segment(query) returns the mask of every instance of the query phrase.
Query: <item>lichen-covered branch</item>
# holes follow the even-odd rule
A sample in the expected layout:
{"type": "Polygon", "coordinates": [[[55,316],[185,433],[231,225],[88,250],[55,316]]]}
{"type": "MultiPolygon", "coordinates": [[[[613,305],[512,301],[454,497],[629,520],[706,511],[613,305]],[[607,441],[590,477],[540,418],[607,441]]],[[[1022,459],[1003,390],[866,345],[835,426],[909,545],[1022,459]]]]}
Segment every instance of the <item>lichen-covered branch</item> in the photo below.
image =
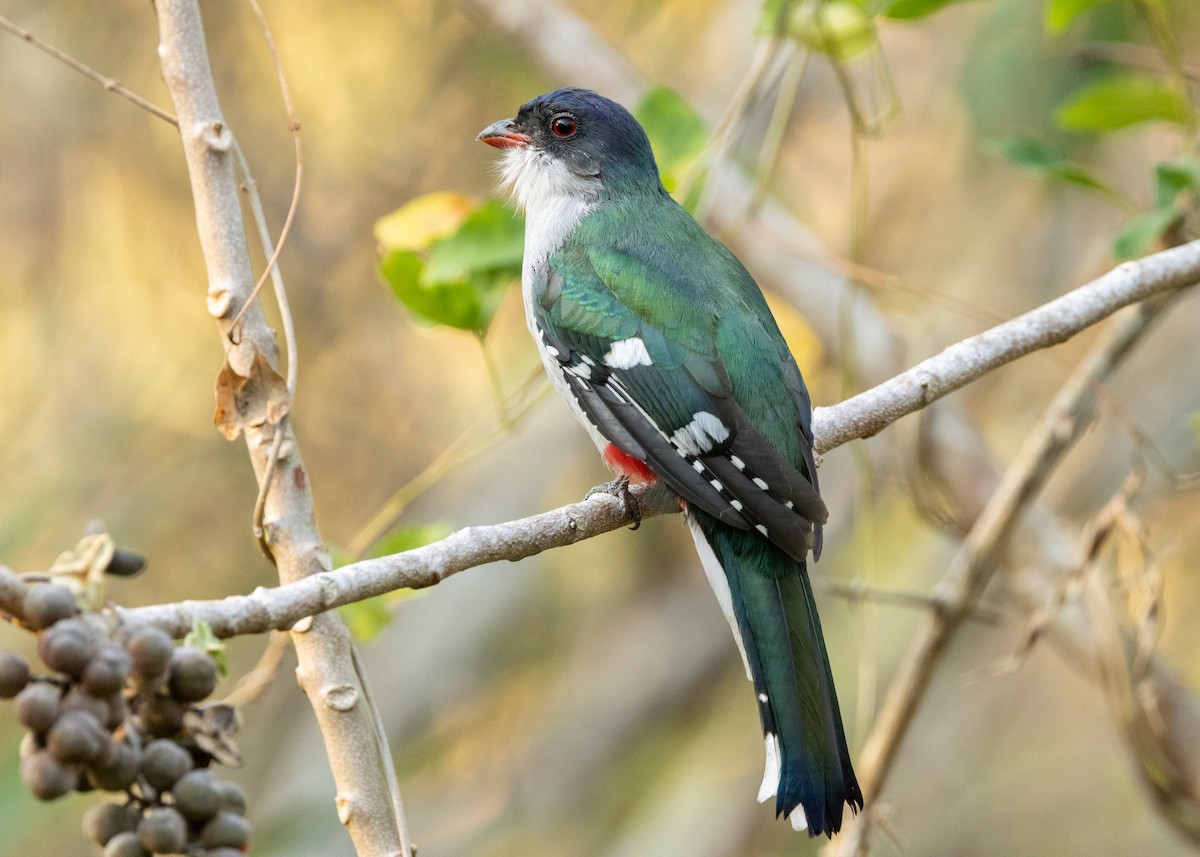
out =
{"type": "Polygon", "coordinates": [[[1200,281],[1200,240],[1122,265],[1057,299],[977,335],[961,341],[891,379],[832,407],[815,409],[814,426],[817,452],[823,452],[856,438],[870,437],[901,417],[911,413],[999,367],[1033,351],[1059,344],[1130,304],[1200,281]]]}
{"type": "MultiPolygon", "coordinates": [[[[272,590],[220,600],[148,607],[126,611],[126,615],[177,632],[188,629],[195,618],[209,622],[220,637],[287,628],[303,617],[395,589],[428,587],[459,571],[500,560],[517,560],[625,526],[631,522],[620,501],[598,494],[587,501],[512,522],[462,530],[437,543],[400,554],[359,562],[272,590]]],[[[1178,288],[1181,284],[1200,280],[1200,241],[1124,265],[1113,272],[1021,317],[949,348],[921,364],[921,378],[953,378],[958,387],[1035,348],[1055,344],[1131,302],[1178,288]],[[1015,336],[1013,331],[1027,331],[1025,336],[1015,336]]],[[[824,452],[857,437],[873,434],[899,417],[932,401],[910,403],[916,370],[909,370],[861,395],[819,411],[815,424],[816,446],[824,452]],[[905,402],[902,408],[880,402],[905,402]]],[[[656,495],[642,512],[646,516],[673,510],[656,495]]],[[[950,391],[943,380],[937,395],[950,391]]]]}
{"type": "MultiPolygon", "coordinates": [[[[296,441],[283,418],[291,405],[286,386],[276,370],[279,349],[259,305],[250,303],[254,282],[234,170],[232,133],[222,117],[211,74],[199,8],[195,0],[159,0],[155,5],[160,31],[160,56],[163,76],[174,103],[191,183],[199,235],[209,278],[206,306],[217,321],[225,351],[225,363],[218,381],[219,427],[229,436],[244,434],[252,463],[260,483],[269,472],[275,474],[264,508],[264,539],[284,584],[294,585],[329,567],[314,517],[308,477],[296,441]],[[274,467],[268,467],[276,435],[285,432],[274,467]]],[[[402,820],[394,814],[381,761],[383,752],[351,656],[351,639],[336,614],[326,613],[292,632],[299,661],[298,678],[312,705],[323,736],[337,788],[337,807],[360,855],[411,854],[402,820]]]]}

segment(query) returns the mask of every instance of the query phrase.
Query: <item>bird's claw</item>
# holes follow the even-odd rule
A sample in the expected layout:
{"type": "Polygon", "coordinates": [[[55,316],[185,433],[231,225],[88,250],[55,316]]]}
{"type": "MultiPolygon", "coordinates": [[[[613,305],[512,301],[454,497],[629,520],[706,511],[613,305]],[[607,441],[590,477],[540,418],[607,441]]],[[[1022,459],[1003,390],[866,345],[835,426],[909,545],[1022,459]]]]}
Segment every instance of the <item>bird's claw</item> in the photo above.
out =
{"type": "Polygon", "coordinates": [[[584,499],[588,499],[596,494],[606,494],[617,497],[623,501],[627,513],[633,522],[629,530],[637,530],[640,526],[642,519],[641,508],[637,498],[629,487],[630,482],[628,476],[620,476],[615,479],[594,487],[587,492],[584,499]]]}

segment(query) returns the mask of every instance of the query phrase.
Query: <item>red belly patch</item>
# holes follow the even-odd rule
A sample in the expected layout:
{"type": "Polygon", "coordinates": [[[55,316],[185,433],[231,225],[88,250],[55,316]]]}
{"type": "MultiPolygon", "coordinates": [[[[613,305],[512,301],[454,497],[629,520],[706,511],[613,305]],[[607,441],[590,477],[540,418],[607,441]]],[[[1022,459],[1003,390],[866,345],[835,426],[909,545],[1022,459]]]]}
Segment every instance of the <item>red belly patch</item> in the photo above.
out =
{"type": "Polygon", "coordinates": [[[602,455],[604,462],[611,470],[620,475],[626,476],[632,484],[650,484],[656,482],[658,477],[644,462],[628,455],[614,445],[609,442],[602,455]]]}

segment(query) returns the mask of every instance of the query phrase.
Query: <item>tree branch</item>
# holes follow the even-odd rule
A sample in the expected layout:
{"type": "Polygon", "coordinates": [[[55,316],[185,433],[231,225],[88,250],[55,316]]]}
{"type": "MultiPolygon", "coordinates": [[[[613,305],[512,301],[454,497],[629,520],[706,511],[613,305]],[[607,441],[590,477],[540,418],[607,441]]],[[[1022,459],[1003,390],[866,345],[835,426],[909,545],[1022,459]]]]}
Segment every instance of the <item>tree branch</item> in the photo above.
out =
{"type": "MultiPolygon", "coordinates": [[[[789,299],[807,318],[836,360],[851,355],[865,378],[881,379],[896,371],[891,326],[869,299],[854,299],[849,337],[838,326],[837,311],[847,284],[819,262],[831,256],[806,227],[780,206],[767,201],[751,217],[745,216],[754,198],[750,181],[726,161],[709,179],[723,190],[721,202],[712,208],[710,226],[717,229],[761,281],[789,299]]],[[[459,5],[484,18],[490,31],[502,33],[551,76],[563,81],[576,80],[581,66],[609,95],[633,104],[649,87],[623,56],[603,40],[584,20],[560,4],[543,0],[458,0],[459,5]]],[[[956,506],[955,522],[969,526],[986,504],[998,480],[988,446],[954,399],[928,413],[936,425],[938,451],[935,457],[956,506]]],[[[1026,611],[1040,610],[1065,572],[1061,558],[1073,554],[1073,532],[1054,511],[1036,503],[1031,506],[1011,544],[1013,574],[1006,578],[1009,592],[1026,611]]],[[[1147,680],[1153,679],[1155,697],[1170,700],[1172,715],[1160,741],[1174,744],[1175,757],[1189,756],[1179,750],[1195,746],[1200,729],[1175,726],[1200,723],[1200,702],[1152,651],[1146,665],[1147,680]]],[[[1094,652],[1104,644],[1107,629],[1095,628],[1083,610],[1064,610],[1055,616],[1046,636],[1076,669],[1095,676],[1094,652]]],[[[817,410],[817,445],[824,444],[820,423],[828,418],[836,423],[829,436],[849,422],[817,410]]],[[[912,402],[912,392],[894,391],[898,400],[912,402]]],[[[1179,821],[1167,812],[1165,819],[1179,827],[1179,821]]]]}
{"type": "MultiPolygon", "coordinates": [[[[1107,334],[1059,392],[997,487],[938,585],[945,608],[927,619],[903,658],[858,760],[858,776],[867,805],[877,799],[892,769],[896,754],[927,688],[952,639],[999,566],[1017,524],[1057,466],[1095,416],[1096,388],[1110,375],[1148,331],[1152,322],[1170,301],[1167,297],[1144,303],[1107,334]]],[[[830,855],[862,855],[867,852],[866,833],[869,828],[869,812],[848,822],[841,837],[827,849],[830,855]]]]}
{"type": "Polygon", "coordinates": [[[870,437],[904,415],[910,414],[997,368],[1036,350],[1059,344],[1124,307],[1200,281],[1200,241],[1195,241],[1122,265],[1059,298],[979,334],[959,342],[884,383],[833,406],[814,410],[814,429],[817,451],[823,453],[852,439],[870,437]]]}
{"type": "MultiPolygon", "coordinates": [[[[234,435],[243,432],[260,485],[269,473],[275,474],[264,508],[264,537],[283,582],[294,584],[328,568],[328,559],[317,530],[308,479],[295,437],[282,419],[290,402],[284,391],[283,414],[251,400],[266,397],[279,352],[260,305],[250,302],[254,284],[232,160],[233,137],[221,113],[211,75],[199,10],[195,0],[158,0],[155,7],[159,22],[161,70],[175,106],[192,189],[199,235],[209,278],[207,307],[218,323],[227,357],[221,376],[241,385],[234,435]],[[239,411],[246,399],[261,406],[252,416],[239,411]],[[270,467],[277,432],[284,434],[274,467],[270,467]]],[[[394,815],[382,761],[382,749],[352,661],[350,636],[335,613],[324,613],[292,633],[299,661],[298,678],[312,705],[324,739],[337,790],[338,812],[360,855],[411,854],[403,822],[394,815]]]]}
{"type": "MultiPolygon", "coordinates": [[[[249,595],[135,608],[118,608],[124,621],[151,623],[177,635],[187,632],[195,621],[209,622],[218,638],[288,629],[301,619],[401,588],[417,589],[433,586],[453,574],[491,562],[520,560],[551,548],[562,547],[631,524],[631,519],[622,500],[601,492],[582,502],[503,524],[465,528],[440,541],[410,551],[357,562],[332,571],[324,571],[277,588],[261,588],[249,595]]],[[[660,502],[652,494],[641,496],[644,518],[668,511],[671,507],[660,502]]]]}
{"type": "MultiPolygon", "coordinates": [[[[359,562],[275,589],[260,589],[251,595],[204,602],[191,601],[122,611],[130,621],[148,621],[176,633],[190,627],[193,620],[207,621],[221,637],[288,628],[301,618],[400,588],[418,589],[434,585],[454,573],[497,560],[518,560],[555,547],[561,547],[630,524],[630,518],[616,498],[598,494],[587,501],[512,522],[461,530],[440,541],[409,552],[359,562]]],[[[944,394],[1031,350],[1056,344],[1132,302],[1200,280],[1200,241],[1122,265],[1104,276],[1014,320],[959,343],[873,389],[829,408],[818,409],[814,422],[817,448],[824,452],[857,437],[872,435],[899,417],[923,407],[944,394]]],[[[677,509],[657,495],[643,503],[645,517],[677,509]]]]}

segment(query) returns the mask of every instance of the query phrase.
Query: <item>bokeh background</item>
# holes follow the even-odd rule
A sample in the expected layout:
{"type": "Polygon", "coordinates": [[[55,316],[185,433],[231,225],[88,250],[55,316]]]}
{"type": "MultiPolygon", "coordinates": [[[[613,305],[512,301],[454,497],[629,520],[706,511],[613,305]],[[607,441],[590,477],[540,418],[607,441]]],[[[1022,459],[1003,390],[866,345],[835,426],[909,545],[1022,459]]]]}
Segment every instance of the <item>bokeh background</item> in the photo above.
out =
{"type": "MultiPolygon", "coordinates": [[[[668,517],[516,564],[475,569],[396,605],[393,620],[363,651],[397,759],[410,824],[422,855],[769,855],[817,853],[755,800],[763,752],[750,686],[680,520],[668,517]]],[[[144,577],[111,585],[114,600],[134,605],[246,592],[275,580],[249,533],[255,486],[243,447],[223,440],[210,423],[221,347],[203,303],[206,285],[178,137],[173,129],[6,33],[0,39],[0,561],[19,570],[43,568],[95,518],[151,560],[144,577]]],[[[432,0],[265,3],[303,128],[305,182],[301,207],[283,260],[299,343],[299,392],[292,417],[312,479],[322,536],[344,548],[384,502],[464,433],[495,418],[495,396],[473,335],[416,323],[376,277],[373,221],[417,195],[442,189],[481,198],[494,192],[493,154],[473,136],[535,94],[563,84],[594,85],[599,70],[582,65],[566,81],[469,5],[432,0]]],[[[878,304],[891,325],[900,366],[1083,283],[1112,265],[1111,239],[1130,214],[1094,193],[1021,172],[989,149],[988,140],[1020,134],[1054,140],[1144,208],[1152,204],[1151,168],[1187,149],[1179,129],[1152,123],[1095,139],[1055,131],[1051,111],[1079,78],[1078,47],[1096,35],[1141,33],[1122,2],[1058,37],[1046,33],[1043,4],[1029,0],[960,3],[915,22],[880,20],[879,38],[901,110],[873,136],[857,138],[830,65],[816,56],[801,81],[770,191],[827,250],[802,262],[840,273],[848,256],[875,272],[857,300],[878,304]]],[[[972,624],[956,640],[904,745],[886,795],[893,841],[877,840],[878,853],[1169,855],[1189,852],[1140,792],[1100,690],[1047,646],[1037,646],[1015,671],[990,671],[1019,645],[1024,617],[1007,613],[998,625],[972,624]]],[[[821,473],[835,516],[817,572],[824,578],[923,593],[940,577],[958,542],[924,517],[909,488],[912,418],[875,440],[829,453],[821,473]]],[[[651,82],[672,87],[714,123],[730,103],[758,47],[758,4],[744,0],[580,0],[568,6],[651,82]]],[[[244,767],[233,774],[250,792],[254,855],[347,855],[352,849],[334,814],[332,780],[289,654],[275,683],[244,711],[244,767]]],[[[547,400],[492,449],[448,474],[408,508],[400,524],[455,527],[504,521],[575,500],[608,476],[561,404],[547,400]]],[[[280,227],[292,190],[292,144],[263,36],[245,4],[213,0],[202,5],[224,110],[248,156],[274,228],[280,227]]],[[[1196,471],[1200,307],[1184,300],[1112,382],[1115,397],[1178,472],[1196,471]]],[[[170,105],[157,68],[155,19],[147,3],[2,0],[0,13],[166,108],[170,105]]],[[[889,674],[922,615],[920,609],[849,602],[820,590],[822,615],[852,747],[860,747],[889,674]]],[[[1197,499],[1153,470],[1138,504],[1165,572],[1160,651],[1192,687],[1200,687],[1197,499]]],[[[1001,462],[1008,461],[1093,335],[1048,354],[1033,355],[956,395],[1001,462]]],[[[89,854],[77,822],[91,795],[38,806],[17,779],[18,728],[0,712],[0,855],[89,854]]],[[[1121,485],[1134,447],[1112,405],[1048,487],[1048,503],[1079,526],[1121,485]]],[[[873,379],[855,378],[852,352],[787,319],[816,403],[834,403],[873,379]]],[[[487,337],[506,389],[515,390],[538,364],[513,289],[487,337]]],[[[729,157],[750,162],[770,116],[771,92],[742,119],[729,157]]],[[[257,661],[264,639],[233,640],[228,688],[257,661]]],[[[1178,0],[1171,19],[1185,48],[1200,35],[1198,9],[1178,0]]],[[[25,634],[0,626],[0,645],[29,650],[25,634]]]]}

